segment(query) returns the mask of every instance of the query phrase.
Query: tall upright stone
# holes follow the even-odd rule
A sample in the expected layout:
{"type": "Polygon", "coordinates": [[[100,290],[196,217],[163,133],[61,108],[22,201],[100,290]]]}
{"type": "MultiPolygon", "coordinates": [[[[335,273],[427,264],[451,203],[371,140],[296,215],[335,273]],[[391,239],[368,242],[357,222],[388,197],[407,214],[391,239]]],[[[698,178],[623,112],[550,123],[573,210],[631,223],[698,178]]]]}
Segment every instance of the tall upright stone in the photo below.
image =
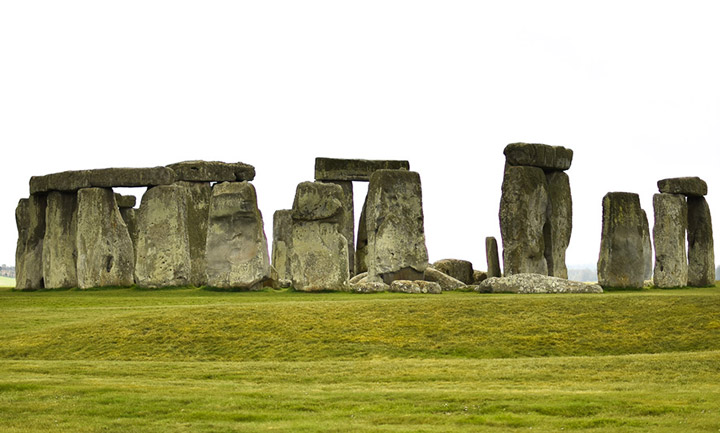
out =
{"type": "Polygon", "coordinates": [[[643,250],[644,272],[644,280],[649,280],[652,278],[653,268],[653,253],[652,242],[650,232],[649,223],[646,212],[643,209],[642,213],[643,221],[642,231],[643,243],[643,250]]]}
{"type": "Polygon", "coordinates": [[[133,263],[135,260],[135,249],[137,244],[138,232],[137,221],[138,209],[131,207],[127,208],[119,208],[120,213],[122,218],[126,225],[132,242],[133,250],[133,263]]]}
{"type": "Polygon", "coordinates": [[[16,209],[16,221],[18,232],[18,241],[16,251],[16,290],[35,290],[44,288],[43,265],[43,242],[45,234],[46,196],[42,194],[32,194],[29,198],[20,200],[16,209]]]}
{"type": "Polygon", "coordinates": [[[565,259],[565,255],[570,241],[572,229],[572,198],[568,174],[562,171],[554,171],[546,173],[548,193],[547,220],[544,229],[545,256],[548,269],[548,275],[567,279],[568,275],[565,259]]]}
{"type": "Polygon", "coordinates": [[[688,259],[689,263],[688,272],[688,285],[695,287],[703,287],[714,286],[715,282],[715,275],[714,244],[711,215],[709,207],[705,197],[701,196],[689,196],[687,199],[688,213],[688,259]]]}
{"type": "Polygon", "coordinates": [[[43,243],[43,268],[44,284],[46,288],[72,288],[77,286],[76,263],[77,259],[76,240],[77,218],[77,194],[73,192],[63,192],[53,191],[48,194],[47,198],[46,221],[45,237],[43,243]]]}
{"type": "Polygon", "coordinates": [[[272,257],[272,276],[274,281],[278,282],[292,280],[290,261],[290,252],[292,248],[292,210],[276,210],[273,216],[273,234],[272,257]]]}
{"type": "Polygon", "coordinates": [[[421,183],[419,173],[405,170],[377,170],[370,177],[366,208],[366,219],[368,239],[368,249],[367,260],[369,281],[381,281],[388,284],[395,280],[422,280],[428,264],[428,255],[425,241],[421,183]]]}
{"type": "Polygon", "coordinates": [[[655,223],[653,230],[653,239],[655,247],[655,253],[654,282],[655,286],[663,288],[682,287],[686,286],[688,282],[688,264],[686,250],[686,232],[688,224],[688,215],[687,204],[685,196],[678,194],[672,194],[660,193],[653,196],[655,223]]]}
{"type": "Polygon", "coordinates": [[[494,237],[486,237],[485,244],[486,249],[487,269],[487,278],[497,277],[501,277],[502,275],[499,261],[499,257],[497,241],[494,237]]]}
{"type": "Polygon", "coordinates": [[[545,255],[544,227],[547,220],[548,195],[546,176],[541,168],[526,166],[511,166],[507,165],[502,186],[502,192],[499,215],[503,247],[504,271],[505,276],[521,273],[535,273],[547,275],[548,271],[545,255]]]}
{"type": "Polygon", "coordinates": [[[185,190],[187,218],[187,224],[189,248],[191,263],[191,270],[190,281],[193,286],[200,287],[206,284],[206,250],[209,206],[212,193],[211,187],[208,182],[191,182],[179,181],[175,183],[185,190]]]}
{"type": "Polygon", "coordinates": [[[292,211],[292,244],[290,260],[293,287],[298,291],[348,290],[349,262],[348,241],[342,233],[345,216],[344,193],[342,187],[333,183],[311,182],[301,182],[297,188],[292,211]]]}
{"type": "Polygon", "coordinates": [[[354,268],[356,275],[367,272],[368,268],[367,265],[368,241],[366,211],[367,203],[367,195],[366,195],[362,208],[358,224],[355,259],[355,266],[354,268]]]}
{"type": "Polygon", "coordinates": [[[208,224],[206,248],[207,284],[213,287],[232,289],[245,289],[254,290],[262,288],[264,282],[270,278],[270,265],[267,241],[264,231],[262,216],[257,204],[257,196],[254,186],[247,182],[225,182],[213,185],[208,218],[208,224]]]}
{"type": "Polygon", "coordinates": [[[353,186],[352,181],[326,181],[323,182],[336,184],[342,187],[343,191],[343,205],[344,209],[343,218],[341,222],[341,232],[348,242],[349,266],[350,276],[354,275],[355,261],[354,210],[353,186]]]}
{"type": "Polygon", "coordinates": [[[138,213],[138,237],[136,247],[135,281],[138,286],[151,288],[185,286],[191,283],[191,263],[187,222],[187,216],[186,191],[180,185],[163,185],[149,188],[143,196],[138,213]]]}
{"type": "Polygon", "coordinates": [[[628,288],[643,288],[645,270],[643,254],[643,214],[640,204],[639,196],[633,193],[617,192],[612,192],[605,195],[603,199],[603,212],[601,245],[597,268],[598,272],[598,282],[603,287],[628,288]]]}
{"type": "Polygon", "coordinates": [[[76,237],[77,259],[77,271],[78,287],[84,289],[89,288],[115,286],[124,287],[133,285],[133,248],[128,230],[121,216],[112,190],[108,188],[83,188],[77,192],[77,232],[76,237]]]}

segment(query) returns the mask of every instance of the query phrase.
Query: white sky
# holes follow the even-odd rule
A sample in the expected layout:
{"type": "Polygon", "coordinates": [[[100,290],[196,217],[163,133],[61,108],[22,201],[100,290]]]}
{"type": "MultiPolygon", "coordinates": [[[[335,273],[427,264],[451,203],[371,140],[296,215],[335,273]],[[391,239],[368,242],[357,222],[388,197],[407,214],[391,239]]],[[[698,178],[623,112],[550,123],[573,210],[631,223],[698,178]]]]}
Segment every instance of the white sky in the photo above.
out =
{"type": "Polygon", "coordinates": [[[0,134],[3,198],[0,210],[0,263],[13,264],[17,234],[13,213],[18,200],[28,194],[29,176],[76,169],[157,166],[190,159],[242,161],[257,167],[255,184],[269,240],[274,210],[291,207],[296,184],[313,178],[314,157],[406,159],[422,178],[427,243],[431,261],[451,257],[471,260],[477,269],[485,269],[484,237],[495,235],[500,243],[498,216],[505,144],[520,141],[568,146],[576,152],[570,174],[574,203],[574,227],[567,264],[595,264],[600,244],[602,195],[610,191],[638,192],[652,222],[652,195],[660,178],[697,175],[708,181],[711,212],[720,219],[718,152],[720,135],[720,4],[716,1],[374,1],[350,2],[336,1],[25,1],[0,2],[0,134]]]}

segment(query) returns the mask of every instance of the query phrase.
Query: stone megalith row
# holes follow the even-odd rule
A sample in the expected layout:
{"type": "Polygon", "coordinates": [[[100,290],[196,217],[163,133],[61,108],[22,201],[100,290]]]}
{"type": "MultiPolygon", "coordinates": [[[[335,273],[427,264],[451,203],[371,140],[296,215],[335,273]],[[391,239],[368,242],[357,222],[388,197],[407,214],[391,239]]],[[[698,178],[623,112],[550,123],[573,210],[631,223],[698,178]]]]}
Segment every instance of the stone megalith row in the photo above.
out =
{"type": "Polygon", "coordinates": [[[711,286],[715,284],[714,267],[714,246],[711,215],[705,196],[707,192],[707,185],[702,179],[695,177],[665,179],[658,181],[659,194],[654,194],[655,223],[653,234],[655,245],[654,285],[664,288],[690,286],[700,287],[711,286]]]}
{"type": "Polygon", "coordinates": [[[567,278],[567,268],[565,262],[565,253],[570,241],[572,226],[572,199],[569,178],[565,172],[571,166],[573,151],[560,146],[550,146],[542,144],[513,143],[506,146],[504,152],[506,159],[499,215],[503,247],[504,272],[506,276],[521,273],[534,273],[567,278]]]}

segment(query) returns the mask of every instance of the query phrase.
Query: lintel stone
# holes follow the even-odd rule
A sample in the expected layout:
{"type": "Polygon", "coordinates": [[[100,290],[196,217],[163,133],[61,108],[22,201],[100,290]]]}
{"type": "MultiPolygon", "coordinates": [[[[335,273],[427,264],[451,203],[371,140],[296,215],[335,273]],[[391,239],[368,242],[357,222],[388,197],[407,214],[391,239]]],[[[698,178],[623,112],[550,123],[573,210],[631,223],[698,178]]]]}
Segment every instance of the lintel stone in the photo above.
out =
{"type": "Polygon", "coordinates": [[[240,162],[234,163],[227,163],[219,161],[210,161],[194,160],[180,162],[168,165],[176,174],[176,180],[180,181],[197,182],[213,182],[236,181],[252,181],[255,177],[255,170],[254,166],[240,162]]]}
{"type": "Polygon", "coordinates": [[[573,154],[573,150],[560,146],[553,146],[535,143],[512,143],[505,146],[504,153],[508,164],[512,166],[529,166],[538,167],[547,170],[558,170],[563,171],[569,169],[572,162],[573,154]]]}
{"type": "Polygon", "coordinates": [[[404,160],[373,160],[351,159],[338,159],[317,157],[315,161],[315,180],[322,180],[347,181],[369,181],[371,174],[375,171],[383,169],[400,170],[410,170],[409,162],[404,160]]]}
{"type": "Polygon", "coordinates": [[[112,168],[72,171],[59,172],[43,176],[33,176],[30,180],[30,190],[31,194],[53,191],[74,191],[82,188],[144,187],[172,184],[175,180],[175,173],[172,169],[165,167],[153,167],[151,168],[112,168]]]}
{"type": "Polygon", "coordinates": [[[660,180],[657,182],[658,188],[661,193],[676,194],[682,194],[688,196],[706,196],[708,191],[707,183],[699,177],[681,177],[679,178],[672,178],[660,180]]]}

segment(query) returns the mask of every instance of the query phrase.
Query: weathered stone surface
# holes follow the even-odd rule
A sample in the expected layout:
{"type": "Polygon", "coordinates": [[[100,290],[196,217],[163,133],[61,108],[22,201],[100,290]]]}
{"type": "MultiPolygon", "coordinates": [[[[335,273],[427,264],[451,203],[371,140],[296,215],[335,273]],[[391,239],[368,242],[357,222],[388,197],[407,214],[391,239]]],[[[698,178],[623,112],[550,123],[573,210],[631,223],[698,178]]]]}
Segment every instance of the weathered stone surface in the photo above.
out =
{"type": "Polygon", "coordinates": [[[208,216],[212,190],[209,182],[189,182],[179,181],[174,184],[179,186],[184,190],[186,201],[187,226],[190,256],[191,260],[191,271],[190,280],[191,284],[199,288],[207,283],[206,262],[206,246],[207,238],[208,216]]]}
{"type": "Polygon", "coordinates": [[[293,286],[296,290],[303,291],[348,290],[349,271],[347,241],[340,232],[337,223],[333,223],[321,221],[312,221],[294,220],[292,232],[292,252],[290,258],[290,262],[293,286]]]}
{"type": "Polygon", "coordinates": [[[714,245],[711,214],[707,201],[704,197],[694,197],[692,196],[687,198],[688,212],[688,259],[689,263],[688,272],[688,286],[703,287],[714,286],[715,282],[714,267],[715,269],[714,252],[714,245]]]}
{"type": "Polygon", "coordinates": [[[270,267],[268,247],[261,213],[258,209],[256,191],[252,184],[245,182],[228,182],[214,185],[209,212],[206,250],[207,268],[207,284],[213,287],[247,289],[253,290],[261,288],[264,282],[270,278],[270,267]]]}
{"type": "Polygon", "coordinates": [[[498,277],[502,275],[500,266],[498,249],[497,240],[493,237],[486,237],[485,244],[486,248],[486,252],[487,266],[488,267],[487,274],[488,277],[498,277]]]}
{"type": "Polygon", "coordinates": [[[466,286],[463,282],[445,274],[442,272],[430,266],[428,266],[425,271],[425,280],[438,283],[444,291],[448,291],[455,290],[462,288],[466,286]]]}
{"type": "Polygon", "coordinates": [[[476,270],[474,271],[473,272],[473,278],[472,285],[476,285],[487,279],[489,277],[488,273],[483,271],[476,270]]]}
{"type": "Polygon", "coordinates": [[[315,165],[315,180],[361,181],[369,181],[371,174],[375,171],[383,169],[396,170],[409,170],[409,162],[400,160],[370,160],[348,159],[316,158],[315,165]]]}
{"type": "Polygon", "coordinates": [[[389,291],[389,285],[382,282],[372,282],[367,280],[367,278],[363,278],[358,281],[350,285],[350,291],[358,293],[376,293],[389,291]]]}
{"type": "Polygon", "coordinates": [[[476,291],[483,293],[517,293],[521,294],[544,293],[602,293],[603,290],[600,285],[573,281],[563,278],[526,273],[503,277],[496,277],[490,278],[481,283],[476,291]]]}
{"type": "Polygon", "coordinates": [[[293,220],[310,221],[326,220],[341,224],[345,218],[344,213],[344,195],[342,187],[333,183],[313,182],[302,182],[297,187],[293,205],[293,211],[292,216],[293,220]]]}
{"type": "Polygon", "coordinates": [[[393,292],[415,294],[442,294],[442,289],[438,283],[419,280],[396,280],[391,283],[388,291],[393,292]]]}
{"type": "Polygon", "coordinates": [[[473,266],[471,262],[465,260],[453,259],[443,259],[433,263],[431,267],[442,272],[466,284],[473,284],[473,266]]]}
{"type": "Polygon", "coordinates": [[[650,232],[649,223],[646,212],[642,209],[642,235],[643,251],[644,273],[643,277],[645,281],[651,280],[653,271],[653,255],[652,242],[650,232]]]}
{"type": "Polygon", "coordinates": [[[544,229],[545,256],[549,275],[567,279],[568,275],[565,259],[566,251],[570,241],[572,229],[572,199],[569,178],[565,172],[555,171],[546,173],[548,198],[547,213],[547,219],[544,229]]]}
{"type": "Polygon", "coordinates": [[[138,213],[137,224],[138,236],[136,246],[136,255],[135,278],[136,284],[141,287],[169,287],[190,285],[191,281],[191,262],[188,231],[188,217],[186,191],[180,185],[167,185],[149,188],[143,196],[138,213]]]}
{"type": "Polygon", "coordinates": [[[367,277],[367,272],[363,272],[354,276],[349,280],[349,284],[355,284],[359,282],[367,277]]]}
{"type": "Polygon", "coordinates": [[[368,271],[367,265],[368,244],[367,227],[366,210],[367,202],[367,195],[366,195],[358,223],[357,239],[355,257],[355,265],[354,270],[356,274],[365,273],[368,271]]]}
{"type": "Polygon", "coordinates": [[[85,188],[79,190],[77,194],[77,233],[76,237],[77,259],[77,271],[78,287],[84,289],[89,288],[115,286],[124,287],[133,285],[133,246],[128,230],[121,216],[111,189],[107,188],[85,188]]]}
{"type": "Polygon", "coordinates": [[[548,198],[547,193],[547,181],[544,173],[541,168],[522,166],[507,166],[505,172],[502,188],[502,192],[499,215],[503,247],[504,267],[504,275],[508,276],[519,273],[530,273],[547,274],[547,264],[545,256],[544,229],[547,217],[548,198]]]}
{"type": "Polygon", "coordinates": [[[195,160],[175,163],[167,166],[175,172],[177,181],[200,182],[248,181],[252,181],[255,176],[255,168],[251,165],[239,162],[235,163],[228,163],[217,161],[209,161],[195,160]]]}
{"type": "Polygon", "coordinates": [[[16,209],[16,221],[18,232],[18,241],[16,251],[16,290],[35,290],[44,288],[43,267],[42,257],[43,253],[43,240],[45,235],[46,199],[44,195],[35,194],[26,199],[21,199],[16,209]]]}
{"type": "Polygon", "coordinates": [[[639,196],[633,193],[617,192],[612,192],[605,195],[603,199],[603,220],[600,253],[597,267],[599,284],[603,287],[632,288],[643,288],[645,269],[643,239],[643,214],[640,204],[639,196]]]}
{"type": "Polygon", "coordinates": [[[117,204],[120,209],[129,208],[134,208],[136,204],[136,197],[132,195],[123,195],[115,192],[115,199],[117,204]]]}
{"type": "Polygon", "coordinates": [[[508,164],[514,166],[530,166],[537,167],[548,170],[566,170],[570,168],[573,156],[573,150],[560,146],[551,146],[543,144],[531,143],[511,143],[506,146],[504,153],[508,164]]]}
{"type": "Polygon", "coordinates": [[[43,275],[45,288],[70,288],[77,287],[76,263],[77,259],[76,242],[77,216],[77,194],[73,192],[59,192],[55,191],[48,194],[47,199],[45,236],[43,242],[43,275]]]}
{"type": "Polygon", "coordinates": [[[287,280],[292,280],[290,261],[290,256],[292,236],[292,210],[277,210],[273,216],[273,233],[272,256],[272,277],[274,281],[287,280]]]}
{"type": "Polygon", "coordinates": [[[686,232],[688,224],[688,210],[685,196],[678,194],[666,194],[662,193],[653,195],[655,222],[653,230],[653,239],[655,247],[655,263],[653,279],[656,286],[661,288],[682,287],[687,286],[688,280],[688,263],[686,251],[686,232]]]}
{"type": "Polygon", "coordinates": [[[658,188],[661,193],[674,194],[681,194],[689,196],[703,196],[707,195],[708,189],[706,182],[698,177],[683,177],[679,178],[674,178],[664,179],[657,182],[658,188]]]}
{"type": "Polygon", "coordinates": [[[134,208],[120,208],[120,213],[122,218],[126,225],[132,242],[133,250],[132,258],[134,264],[136,258],[135,251],[138,235],[137,219],[138,209],[134,208]]]}
{"type": "Polygon", "coordinates": [[[424,271],[428,264],[428,256],[425,242],[421,184],[419,173],[403,170],[378,170],[371,175],[369,184],[366,211],[366,225],[368,237],[368,252],[367,256],[368,276],[369,281],[382,281],[389,283],[396,279],[418,280],[423,279],[424,271]]]}
{"type": "Polygon", "coordinates": [[[55,190],[60,191],[73,191],[83,188],[98,187],[102,188],[123,187],[137,187],[163,185],[172,184],[175,180],[175,174],[172,169],[165,167],[155,167],[151,168],[112,168],[61,172],[42,176],[35,176],[30,178],[30,193],[46,192],[55,190]]]}
{"type": "Polygon", "coordinates": [[[340,222],[340,226],[341,234],[348,240],[349,267],[350,275],[354,275],[355,261],[355,239],[354,234],[355,230],[354,221],[354,207],[353,186],[351,181],[323,181],[325,182],[340,185],[343,191],[343,198],[342,202],[344,211],[343,218],[340,222]]]}

